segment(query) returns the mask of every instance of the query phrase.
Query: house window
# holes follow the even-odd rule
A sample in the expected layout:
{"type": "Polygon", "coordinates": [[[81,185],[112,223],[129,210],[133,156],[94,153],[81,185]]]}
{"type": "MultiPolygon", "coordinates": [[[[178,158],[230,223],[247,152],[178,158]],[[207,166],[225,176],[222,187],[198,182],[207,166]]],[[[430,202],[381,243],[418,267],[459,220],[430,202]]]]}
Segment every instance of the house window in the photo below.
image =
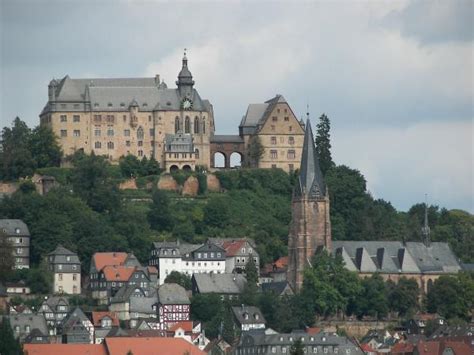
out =
{"type": "Polygon", "coordinates": [[[60,133],[61,137],[67,137],[67,130],[61,130],[60,133]]]}
{"type": "Polygon", "coordinates": [[[59,273],[61,274],[58,274],[58,280],[61,281],[63,280],[63,274],[59,273]]]}
{"type": "Polygon", "coordinates": [[[271,138],[271,143],[272,145],[276,145],[277,143],[277,138],[273,136],[271,138]]]}
{"type": "Polygon", "coordinates": [[[73,281],[77,281],[77,274],[73,274],[73,281]]]}
{"type": "Polygon", "coordinates": [[[292,129],[292,126],[289,126],[289,130],[291,133],[292,129]]]}
{"type": "Polygon", "coordinates": [[[67,115],[60,115],[60,122],[67,122],[67,115]]]}
{"type": "Polygon", "coordinates": [[[76,137],[80,137],[80,130],[74,130],[73,132],[73,136],[76,137]]]}
{"type": "Polygon", "coordinates": [[[125,129],[124,132],[124,136],[129,137],[130,135],[130,130],[129,129],[125,129]]]}
{"type": "Polygon", "coordinates": [[[101,149],[101,142],[95,142],[95,148],[97,149],[101,149]]]}
{"type": "Polygon", "coordinates": [[[293,145],[295,143],[293,135],[292,137],[291,135],[288,139],[288,143],[291,145],[293,145]]]}
{"type": "Polygon", "coordinates": [[[100,137],[101,135],[101,130],[99,129],[95,129],[94,133],[96,137],[100,137]]]}
{"type": "Polygon", "coordinates": [[[114,143],[112,142],[108,142],[107,144],[107,148],[110,149],[114,149],[114,143]]]}
{"type": "Polygon", "coordinates": [[[107,130],[107,136],[114,136],[114,130],[110,128],[107,130]]]}
{"type": "Polygon", "coordinates": [[[73,115],[73,122],[80,122],[80,116],[78,115],[73,115]]]}
{"type": "Polygon", "coordinates": [[[110,123],[114,123],[115,118],[114,115],[107,115],[107,122],[110,123]]]}
{"type": "Polygon", "coordinates": [[[59,264],[58,267],[59,270],[62,270],[62,264],[59,264]]]}
{"type": "Polygon", "coordinates": [[[75,284],[73,287],[73,294],[77,294],[78,292],[78,288],[75,284]]]}
{"type": "Polygon", "coordinates": [[[287,157],[287,158],[293,160],[291,159],[295,159],[295,150],[288,150],[287,157]]]}
{"type": "Polygon", "coordinates": [[[273,122],[277,122],[277,117],[275,116],[273,116],[272,119],[273,122]]]}
{"type": "Polygon", "coordinates": [[[273,159],[277,159],[278,155],[277,150],[271,150],[270,153],[271,158],[273,159]]]}

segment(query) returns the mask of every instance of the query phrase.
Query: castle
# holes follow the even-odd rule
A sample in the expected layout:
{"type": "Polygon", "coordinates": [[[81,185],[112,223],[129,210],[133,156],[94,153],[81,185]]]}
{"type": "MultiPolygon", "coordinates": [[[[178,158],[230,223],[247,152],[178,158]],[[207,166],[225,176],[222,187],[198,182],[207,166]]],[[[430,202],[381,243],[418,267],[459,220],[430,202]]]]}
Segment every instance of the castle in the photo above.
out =
{"type": "Polygon", "coordinates": [[[58,138],[65,156],[80,151],[106,156],[113,162],[117,162],[119,158],[130,154],[141,158],[155,158],[166,171],[183,170],[193,170],[198,166],[215,169],[215,155],[223,156],[224,168],[231,168],[231,155],[238,154],[241,164],[246,163],[252,137],[258,137],[263,149],[254,167],[261,168],[280,168],[286,171],[296,170],[301,157],[304,127],[282,95],[277,95],[264,103],[249,105],[240,125],[238,135],[216,135],[213,107],[209,100],[203,99],[195,88],[195,82],[188,66],[188,60],[185,52],[175,88],[171,88],[157,75],[153,78],[127,78],[73,79],[67,76],[60,80],[53,79],[48,85],[48,101],[40,114],[40,124],[51,128],[58,138]]]}
{"type": "Polygon", "coordinates": [[[424,238],[423,242],[375,241],[332,241],[331,235],[330,208],[328,190],[319,166],[319,161],[309,120],[306,125],[301,163],[300,175],[293,194],[292,203],[292,219],[289,232],[287,281],[296,292],[302,288],[304,269],[311,266],[311,262],[314,256],[318,251],[323,249],[342,258],[347,269],[358,273],[360,277],[367,277],[378,272],[384,280],[391,280],[396,282],[402,277],[414,279],[423,293],[427,292],[435,280],[442,275],[454,274],[460,271],[461,267],[456,257],[447,243],[437,242],[431,242],[426,211],[425,212],[425,221],[422,231],[424,238]]]}

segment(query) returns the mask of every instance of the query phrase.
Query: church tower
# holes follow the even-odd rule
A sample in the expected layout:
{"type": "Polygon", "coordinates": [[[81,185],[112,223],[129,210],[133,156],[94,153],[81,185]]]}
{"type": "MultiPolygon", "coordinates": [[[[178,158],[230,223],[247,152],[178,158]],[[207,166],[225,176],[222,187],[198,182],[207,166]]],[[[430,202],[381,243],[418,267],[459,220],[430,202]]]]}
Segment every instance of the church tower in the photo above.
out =
{"type": "Polygon", "coordinates": [[[289,259],[287,275],[287,279],[291,287],[296,291],[300,291],[303,281],[303,273],[305,268],[309,266],[316,251],[322,248],[330,251],[332,246],[330,216],[330,205],[328,192],[319,164],[319,160],[316,149],[309,119],[308,118],[306,125],[305,133],[299,178],[293,194],[292,203],[292,219],[289,232],[288,251],[289,259]]]}

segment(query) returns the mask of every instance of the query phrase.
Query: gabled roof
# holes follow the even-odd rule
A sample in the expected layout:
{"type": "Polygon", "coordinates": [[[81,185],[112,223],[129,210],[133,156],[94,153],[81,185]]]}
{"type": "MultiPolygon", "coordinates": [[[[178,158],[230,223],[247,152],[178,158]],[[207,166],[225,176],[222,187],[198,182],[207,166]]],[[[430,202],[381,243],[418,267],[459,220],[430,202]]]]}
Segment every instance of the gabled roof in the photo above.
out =
{"type": "Polygon", "coordinates": [[[122,265],[125,261],[127,257],[127,253],[123,252],[98,252],[100,253],[95,253],[92,258],[92,262],[95,266],[97,270],[98,271],[102,270],[105,266],[110,265],[115,265],[117,266],[122,265]]]}
{"type": "Polygon", "coordinates": [[[205,355],[205,353],[195,346],[181,338],[153,337],[116,337],[112,338],[107,338],[104,340],[110,355],[122,355],[130,351],[135,355],[150,354],[150,349],[154,349],[161,354],[184,354],[186,353],[190,355],[205,355]]]}
{"type": "Polygon", "coordinates": [[[194,327],[193,325],[193,321],[182,321],[172,325],[168,330],[170,332],[174,332],[180,328],[182,329],[186,332],[192,332],[194,327]]]}
{"type": "Polygon", "coordinates": [[[265,324],[266,321],[262,313],[258,307],[250,306],[245,306],[243,305],[239,307],[232,307],[233,313],[239,324],[250,324],[261,323],[265,324]]]}
{"type": "Polygon", "coordinates": [[[25,354],[32,355],[62,355],[66,354],[71,355],[108,355],[106,348],[104,344],[24,344],[24,348],[25,354]]]}
{"type": "Polygon", "coordinates": [[[16,236],[14,235],[23,236],[30,236],[30,234],[29,230],[27,226],[22,220],[18,219],[0,219],[0,231],[4,231],[4,233],[8,236],[16,236]]]}
{"type": "Polygon", "coordinates": [[[186,291],[183,287],[177,284],[173,283],[163,283],[158,289],[158,303],[163,304],[190,304],[190,301],[186,291]]]}
{"type": "Polygon", "coordinates": [[[57,256],[61,255],[72,256],[77,256],[77,254],[67,249],[61,245],[58,245],[55,250],[49,253],[48,255],[57,256]]]}
{"type": "Polygon", "coordinates": [[[42,305],[48,305],[53,311],[57,311],[57,307],[61,305],[65,305],[65,306],[69,307],[69,303],[67,298],[62,296],[50,296],[44,301],[42,305]]]}
{"type": "MultiPolygon", "coordinates": [[[[131,297],[146,297],[145,292],[141,287],[134,285],[128,285],[128,284],[119,288],[117,292],[111,299],[111,303],[116,303],[129,302],[131,297]]],[[[153,295],[149,295],[150,297],[153,295]]]]}
{"type": "Polygon", "coordinates": [[[152,295],[154,296],[148,297],[130,297],[130,313],[142,313],[150,315],[151,314],[156,314],[156,311],[152,307],[156,304],[157,300],[156,294],[152,295]]]}
{"type": "Polygon", "coordinates": [[[127,282],[135,271],[137,267],[115,266],[105,266],[102,271],[106,280],[106,281],[127,282]]]}
{"type": "Polygon", "coordinates": [[[243,290],[246,283],[247,282],[244,276],[240,274],[211,274],[204,273],[200,274],[194,274],[193,279],[198,289],[199,293],[205,293],[228,294],[232,295],[236,294],[240,294],[243,290]]]}
{"type": "Polygon", "coordinates": [[[107,317],[111,319],[112,321],[112,326],[119,326],[119,321],[115,313],[116,312],[104,311],[93,311],[92,314],[92,322],[94,326],[101,326],[101,320],[107,317]]]}

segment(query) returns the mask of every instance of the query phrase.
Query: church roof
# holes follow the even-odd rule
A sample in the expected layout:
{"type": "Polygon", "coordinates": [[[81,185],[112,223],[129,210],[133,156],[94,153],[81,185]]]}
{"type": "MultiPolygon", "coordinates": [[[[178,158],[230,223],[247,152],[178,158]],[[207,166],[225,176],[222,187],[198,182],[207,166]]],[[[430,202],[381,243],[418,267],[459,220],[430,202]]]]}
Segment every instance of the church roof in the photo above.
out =
{"type": "Polygon", "coordinates": [[[461,270],[461,267],[452,251],[447,243],[436,242],[432,243],[428,246],[421,242],[408,242],[404,244],[398,241],[333,241],[333,254],[341,255],[348,269],[354,271],[373,273],[373,272],[390,273],[455,273],[461,270]]]}
{"type": "Polygon", "coordinates": [[[326,187],[319,163],[319,160],[315,145],[310,122],[308,118],[306,125],[305,135],[304,139],[300,171],[299,179],[295,191],[296,195],[300,196],[305,195],[309,197],[321,197],[326,195],[326,187]]]}

